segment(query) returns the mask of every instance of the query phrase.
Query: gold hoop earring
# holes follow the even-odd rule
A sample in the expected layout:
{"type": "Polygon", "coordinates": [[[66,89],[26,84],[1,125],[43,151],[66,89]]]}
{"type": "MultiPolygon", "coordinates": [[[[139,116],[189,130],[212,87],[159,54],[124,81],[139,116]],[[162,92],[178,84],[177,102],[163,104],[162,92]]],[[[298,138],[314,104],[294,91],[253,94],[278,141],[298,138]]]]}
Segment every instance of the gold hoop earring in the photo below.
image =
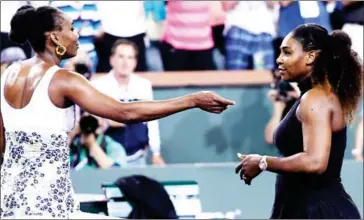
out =
{"type": "Polygon", "coordinates": [[[66,53],[67,50],[65,49],[67,48],[61,45],[58,45],[56,48],[56,54],[61,57],[62,56],[66,53]]]}

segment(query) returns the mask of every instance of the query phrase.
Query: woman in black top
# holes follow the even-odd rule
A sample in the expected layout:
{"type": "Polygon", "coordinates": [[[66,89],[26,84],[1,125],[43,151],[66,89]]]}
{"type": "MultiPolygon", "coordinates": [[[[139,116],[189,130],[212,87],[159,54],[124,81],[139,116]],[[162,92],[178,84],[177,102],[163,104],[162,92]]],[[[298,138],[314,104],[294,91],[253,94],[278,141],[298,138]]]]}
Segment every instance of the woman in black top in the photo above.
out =
{"type": "Polygon", "coordinates": [[[282,158],[256,155],[239,155],[242,161],[235,170],[247,184],[264,170],[277,173],[276,190],[275,200],[271,218],[345,218],[358,219],[360,215],[357,208],[341,183],[340,175],[346,144],[347,124],[351,122],[356,111],[362,94],[363,68],[358,56],[351,48],[351,39],[343,31],[335,31],[330,35],[325,28],[315,24],[305,24],[298,27],[286,36],[281,46],[281,53],[277,61],[282,79],[291,82],[297,82],[302,94],[275,131],[274,142],[283,156],[282,158]]]}

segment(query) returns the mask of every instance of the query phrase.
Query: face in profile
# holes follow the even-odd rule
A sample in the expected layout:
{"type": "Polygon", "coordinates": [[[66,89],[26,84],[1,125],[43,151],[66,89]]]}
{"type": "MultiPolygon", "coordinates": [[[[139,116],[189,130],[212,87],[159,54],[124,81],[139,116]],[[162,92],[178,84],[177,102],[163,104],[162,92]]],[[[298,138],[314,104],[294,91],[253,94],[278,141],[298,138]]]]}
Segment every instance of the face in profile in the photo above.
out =
{"type": "Polygon", "coordinates": [[[135,70],[137,63],[137,55],[135,50],[133,46],[125,44],[121,44],[116,48],[115,53],[111,56],[110,61],[110,63],[112,67],[117,75],[127,75],[131,73],[135,70]]]}
{"type": "Polygon", "coordinates": [[[63,21],[61,24],[61,29],[53,32],[51,38],[54,43],[55,43],[55,47],[57,47],[57,45],[61,45],[65,47],[66,48],[66,52],[62,58],[63,59],[67,59],[73,57],[77,55],[77,51],[79,47],[78,39],[79,37],[78,33],[74,30],[73,26],[73,22],[71,18],[62,13],[61,13],[60,17],[61,16],[63,17],[63,21]]]}
{"type": "Polygon", "coordinates": [[[308,62],[309,52],[304,51],[301,43],[294,38],[292,33],[291,33],[285,37],[281,45],[280,50],[281,50],[280,55],[277,59],[278,69],[279,69],[279,73],[284,81],[293,82],[297,82],[307,77],[310,73],[312,69],[308,62]]]}

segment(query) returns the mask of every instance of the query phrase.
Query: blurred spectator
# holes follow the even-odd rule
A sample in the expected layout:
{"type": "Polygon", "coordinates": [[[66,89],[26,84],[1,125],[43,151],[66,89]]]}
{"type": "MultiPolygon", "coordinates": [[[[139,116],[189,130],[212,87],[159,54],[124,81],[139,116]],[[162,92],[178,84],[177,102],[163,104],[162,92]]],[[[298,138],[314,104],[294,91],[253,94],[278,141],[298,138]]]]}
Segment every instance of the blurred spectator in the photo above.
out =
{"type": "Polygon", "coordinates": [[[103,169],[114,167],[126,167],[126,155],[124,150],[122,146],[118,143],[112,140],[112,138],[102,134],[97,118],[90,115],[87,115],[82,117],[79,123],[80,130],[80,134],[75,137],[72,142],[71,147],[70,155],[71,161],[71,165],[75,170],[86,169],[104,168],[103,169]]]}
{"type": "Polygon", "coordinates": [[[94,65],[89,55],[86,51],[79,49],[76,56],[72,58],[67,60],[64,67],[72,71],[74,71],[82,75],[86,78],[89,79],[91,78],[92,66],[94,65]]]}
{"type": "MultiPolygon", "coordinates": [[[[153,94],[151,82],[135,74],[134,73],[137,61],[137,57],[138,51],[136,45],[130,41],[124,40],[117,40],[112,48],[110,63],[113,69],[107,74],[91,81],[95,88],[108,95],[120,101],[127,102],[149,100],[153,100],[153,94]]],[[[165,163],[160,154],[160,141],[158,121],[152,121],[145,123],[137,123],[126,125],[109,120],[109,126],[105,133],[110,136],[116,141],[122,144],[124,147],[128,156],[128,165],[145,165],[147,153],[146,150],[149,144],[153,153],[152,162],[157,165],[164,165],[165,163]]]]}
{"type": "Polygon", "coordinates": [[[212,70],[216,69],[212,53],[214,44],[212,36],[212,32],[210,22],[210,2],[204,1],[167,1],[167,13],[162,40],[161,50],[164,68],[167,71],[206,70],[212,70]]]}
{"type": "Polygon", "coordinates": [[[0,51],[1,51],[6,48],[11,47],[18,47],[22,48],[27,58],[30,58],[32,54],[32,50],[29,43],[27,41],[25,44],[21,45],[11,42],[8,36],[11,29],[11,18],[20,7],[29,3],[31,2],[29,1],[0,1],[1,11],[1,26],[0,24],[1,32],[0,51]]]}
{"type": "Polygon", "coordinates": [[[275,35],[274,20],[274,12],[269,2],[259,1],[224,1],[223,4],[224,8],[227,12],[226,22],[225,23],[225,45],[226,49],[225,66],[226,70],[264,69],[273,69],[275,65],[273,42],[273,39],[275,35]]]}
{"type": "Polygon", "coordinates": [[[159,51],[160,45],[160,41],[163,30],[164,21],[166,17],[165,1],[144,1],[144,5],[145,13],[147,21],[147,33],[146,31],[147,38],[146,43],[146,57],[147,69],[148,71],[159,72],[163,71],[163,65],[160,50],[159,51]]]}
{"type": "Polygon", "coordinates": [[[79,51],[83,51],[87,52],[91,60],[92,66],[90,66],[90,70],[93,74],[96,70],[96,65],[98,60],[94,44],[94,38],[98,31],[100,27],[100,19],[98,14],[96,5],[96,1],[52,1],[51,5],[57,8],[69,16],[73,19],[73,26],[75,30],[79,35],[79,41],[80,47],[79,51]]]}
{"type": "Polygon", "coordinates": [[[359,57],[363,60],[364,53],[363,48],[364,33],[363,35],[364,27],[364,2],[362,1],[342,1],[344,14],[344,25],[342,29],[344,31],[349,35],[352,41],[352,48],[358,53],[359,57]]]}
{"type": "Polygon", "coordinates": [[[98,12],[100,16],[101,28],[98,34],[96,35],[95,44],[99,60],[97,67],[97,72],[105,73],[110,71],[111,67],[109,62],[109,58],[111,53],[111,49],[115,41],[119,39],[126,39],[136,44],[139,52],[137,60],[138,60],[135,72],[146,71],[145,45],[146,23],[143,1],[98,1],[97,6],[98,12]]]}
{"type": "Polygon", "coordinates": [[[9,47],[1,51],[1,60],[0,58],[1,64],[1,72],[2,74],[4,70],[14,62],[27,59],[26,58],[26,56],[24,52],[21,48],[17,47],[9,47]]]}
{"type": "Polygon", "coordinates": [[[306,23],[316,23],[326,28],[330,32],[332,29],[330,22],[329,14],[327,10],[324,2],[320,1],[280,1],[280,9],[278,25],[278,37],[284,38],[288,34],[297,26],[306,23]]]}
{"type": "Polygon", "coordinates": [[[280,51],[280,47],[281,43],[286,35],[287,35],[295,28],[299,25],[306,23],[316,23],[326,28],[329,32],[332,30],[329,13],[324,2],[320,1],[279,1],[280,8],[279,9],[279,14],[277,28],[277,36],[274,41],[275,53],[275,58],[278,58],[280,51]]]}
{"type": "Polygon", "coordinates": [[[355,160],[359,161],[363,161],[363,109],[362,112],[361,116],[360,121],[357,127],[355,139],[355,146],[353,150],[352,151],[353,157],[354,155],[355,160]]]}
{"type": "Polygon", "coordinates": [[[331,25],[333,30],[341,30],[343,26],[344,22],[344,15],[342,3],[339,1],[331,0],[327,0],[323,2],[326,3],[326,8],[329,14],[330,19],[330,23],[331,25]]]}
{"type": "Polygon", "coordinates": [[[210,24],[212,28],[213,38],[214,42],[214,46],[213,55],[216,67],[220,70],[224,69],[224,65],[225,47],[223,32],[225,25],[224,27],[225,22],[226,14],[223,8],[222,3],[221,1],[210,1],[210,24]]]}
{"type": "Polygon", "coordinates": [[[268,93],[268,99],[272,102],[273,106],[273,110],[271,118],[267,124],[265,128],[265,141],[269,144],[273,144],[273,134],[280,122],[285,116],[289,111],[296,101],[300,94],[299,87],[298,89],[297,85],[282,81],[279,76],[278,71],[273,71],[274,81],[271,86],[271,90],[268,93]]]}

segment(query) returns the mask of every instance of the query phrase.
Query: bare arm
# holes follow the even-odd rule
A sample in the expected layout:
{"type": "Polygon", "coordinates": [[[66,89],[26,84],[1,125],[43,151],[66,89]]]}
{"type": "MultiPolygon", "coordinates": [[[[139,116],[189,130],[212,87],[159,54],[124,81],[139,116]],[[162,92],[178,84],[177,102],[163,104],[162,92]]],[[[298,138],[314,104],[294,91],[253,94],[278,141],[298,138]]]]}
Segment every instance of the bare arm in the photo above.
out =
{"type": "MultiPolygon", "coordinates": [[[[297,116],[302,123],[303,141],[304,148],[303,152],[287,157],[280,158],[274,157],[267,157],[266,159],[268,166],[266,170],[277,173],[291,173],[298,172],[320,174],[324,172],[327,168],[331,147],[331,137],[332,133],[331,122],[331,116],[332,112],[330,102],[326,96],[322,91],[312,90],[304,95],[301,100],[300,106],[297,110],[297,116]]],[[[252,179],[260,173],[259,162],[263,156],[257,155],[247,155],[237,154],[243,160],[236,168],[236,173],[240,172],[240,176],[249,184],[252,179]]]]}
{"type": "Polygon", "coordinates": [[[144,121],[149,121],[158,119],[186,110],[198,107],[206,111],[213,113],[220,113],[226,109],[228,105],[234,104],[234,102],[225,99],[211,92],[203,92],[192,94],[177,98],[160,101],[152,101],[125,103],[116,100],[100,92],[96,89],[83,77],[76,73],[65,70],[61,70],[57,72],[57,82],[59,82],[59,92],[64,95],[64,97],[72,101],[91,114],[123,123],[132,123],[144,121]]]}
{"type": "Polygon", "coordinates": [[[0,110],[0,166],[2,165],[3,161],[3,156],[5,149],[5,131],[3,123],[3,120],[2,115],[0,110]]]}
{"type": "Polygon", "coordinates": [[[269,171],[278,173],[285,172],[301,172],[322,174],[326,170],[331,148],[331,137],[332,133],[331,122],[331,110],[327,98],[323,95],[314,95],[319,91],[310,91],[312,94],[308,93],[303,96],[299,107],[297,110],[297,114],[302,123],[304,151],[301,153],[296,154],[289,157],[282,158],[270,157],[267,158],[268,168],[269,171]]]}
{"type": "Polygon", "coordinates": [[[90,152],[95,160],[99,166],[101,168],[106,169],[112,167],[112,166],[114,163],[114,161],[109,157],[107,155],[101,148],[97,143],[96,143],[89,147],[90,152]]]}

